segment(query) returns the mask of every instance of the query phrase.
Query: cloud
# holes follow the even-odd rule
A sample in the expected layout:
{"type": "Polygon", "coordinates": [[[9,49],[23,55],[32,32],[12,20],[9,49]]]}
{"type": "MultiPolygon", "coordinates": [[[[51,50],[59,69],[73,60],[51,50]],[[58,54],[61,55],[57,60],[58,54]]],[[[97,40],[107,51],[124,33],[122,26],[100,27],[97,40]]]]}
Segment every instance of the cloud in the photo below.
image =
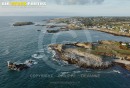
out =
{"type": "Polygon", "coordinates": [[[80,5],[93,4],[101,4],[105,1],[103,0],[54,0],[55,3],[62,5],[80,5]]]}

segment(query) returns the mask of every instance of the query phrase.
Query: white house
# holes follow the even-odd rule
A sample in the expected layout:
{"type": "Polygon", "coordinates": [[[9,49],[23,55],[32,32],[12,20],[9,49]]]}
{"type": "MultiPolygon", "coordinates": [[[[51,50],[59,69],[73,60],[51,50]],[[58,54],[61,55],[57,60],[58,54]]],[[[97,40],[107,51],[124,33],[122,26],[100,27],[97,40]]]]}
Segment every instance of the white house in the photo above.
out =
{"type": "Polygon", "coordinates": [[[126,43],[123,43],[120,45],[125,46],[126,46],[126,43]]]}

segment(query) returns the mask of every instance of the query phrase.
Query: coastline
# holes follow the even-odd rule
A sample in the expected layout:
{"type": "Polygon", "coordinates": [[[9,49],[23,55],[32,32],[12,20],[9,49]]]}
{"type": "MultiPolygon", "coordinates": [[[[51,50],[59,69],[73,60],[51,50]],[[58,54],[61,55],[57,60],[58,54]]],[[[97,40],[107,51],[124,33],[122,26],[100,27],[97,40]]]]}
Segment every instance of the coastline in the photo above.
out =
{"type": "Polygon", "coordinates": [[[50,20],[47,22],[54,23],[66,23],[67,25],[66,24],[66,29],[73,30],[86,30],[84,29],[90,30],[94,30],[103,32],[115,35],[115,36],[119,36],[130,37],[130,26],[129,21],[126,20],[128,19],[123,18],[123,20],[121,19],[117,21],[117,19],[113,17],[111,18],[98,17],[94,18],[88,17],[90,18],[80,17],[71,17],[69,18],[59,18],[50,20]],[[93,20],[97,20],[98,21],[93,21],[93,20]]]}
{"type": "Polygon", "coordinates": [[[85,28],[85,30],[93,30],[103,32],[117,36],[130,37],[130,34],[128,33],[124,33],[111,31],[106,29],[98,28],[85,28]]]}
{"type": "MultiPolygon", "coordinates": [[[[68,62],[70,64],[74,64],[82,68],[99,69],[106,69],[114,66],[118,64],[119,65],[124,68],[128,70],[130,70],[129,67],[130,69],[130,62],[127,60],[126,59],[122,60],[122,58],[126,58],[124,57],[126,56],[120,53],[117,54],[119,55],[115,55],[115,53],[112,53],[108,51],[109,52],[104,52],[104,53],[99,51],[95,52],[95,51],[91,49],[94,47],[91,47],[92,43],[73,43],[71,44],[57,44],[49,45],[50,48],[56,53],[55,58],[59,60],[63,60],[68,62]],[[104,59],[107,58],[107,60],[104,59]],[[95,53],[92,52],[94,51],[95,53]]],[[[98,45],[103,48],[105,44],[106,45],[108,42],[108,45],[119,43],[115,41],[110,42],[112,41],[102,41],[103,45],[98,45]]]]}

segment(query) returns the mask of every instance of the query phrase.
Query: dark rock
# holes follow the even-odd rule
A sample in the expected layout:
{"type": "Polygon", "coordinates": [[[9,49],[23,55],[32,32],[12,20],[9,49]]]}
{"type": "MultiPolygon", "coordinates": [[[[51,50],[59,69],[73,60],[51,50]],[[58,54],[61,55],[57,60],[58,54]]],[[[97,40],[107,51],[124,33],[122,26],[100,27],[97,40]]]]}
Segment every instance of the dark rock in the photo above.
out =
{"type": "Polygon", "coordinates": [[[17,22],[12,25],[14,26],[20,26],[29,25],[33,25],[35,23],[31,22],[17,22]]]}
{"type": "Polygon", "coordinates": [[[59,30],[47,30],[48,33],[55,33],[59,32],[59,30]]]}
{"type": "Polygon", "coordinates": [[[53,25],[50,25],[46,27],[49,28],[53,28],[58,26],[53,25]]]}
{"type": "Polygon", "coordinates": [[[34,26],[45,26],[47,25],[37,24],[34,26]]]}

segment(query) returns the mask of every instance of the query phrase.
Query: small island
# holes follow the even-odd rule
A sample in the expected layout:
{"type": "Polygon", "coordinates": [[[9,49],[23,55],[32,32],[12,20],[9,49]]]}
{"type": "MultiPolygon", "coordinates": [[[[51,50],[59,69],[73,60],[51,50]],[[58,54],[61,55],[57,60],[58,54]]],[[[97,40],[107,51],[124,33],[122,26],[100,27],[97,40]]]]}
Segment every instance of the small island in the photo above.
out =
{"type": "Polygon", "coordinates": [[[14,26],[22,26],[29,25],[33,25],[35,23],[31,22],[17,22],[12,25],[14,26]]]}
{"type": "Polygon", "coordinates": [[[45,26],[47,25],[41,24],[37,24],[34,26],[45,26]]]}
{"type": "Polygon", "coordinates": [[[70,64],[74,64],[82,68],[100,69],[106,69],[111,67],[115,65],[119,65],[128,70],[130,70],[130,43],[126,42],[110,41],[106,40],[102,40],[103,41],[94,42],[89,43],[91,42],[78,43],[80,42],[65,44],[55,44],[49,45],[50,48],[56,52],[55,58],[58,59],[66,61],[70,64]]]}
{"type": "Polygon", "coordinates": [[[59,30],[47,30],[48,33],[55,33],[59,32],[59,30]]]}
{"type": "Polygon", "coordinates": [[[59,28],[61,29],[54,30],[50,29],[52,30],[47,30],[48,33],[57,33],[61,31],[69,31],[69,29],[63,28],[59,28]]]}

